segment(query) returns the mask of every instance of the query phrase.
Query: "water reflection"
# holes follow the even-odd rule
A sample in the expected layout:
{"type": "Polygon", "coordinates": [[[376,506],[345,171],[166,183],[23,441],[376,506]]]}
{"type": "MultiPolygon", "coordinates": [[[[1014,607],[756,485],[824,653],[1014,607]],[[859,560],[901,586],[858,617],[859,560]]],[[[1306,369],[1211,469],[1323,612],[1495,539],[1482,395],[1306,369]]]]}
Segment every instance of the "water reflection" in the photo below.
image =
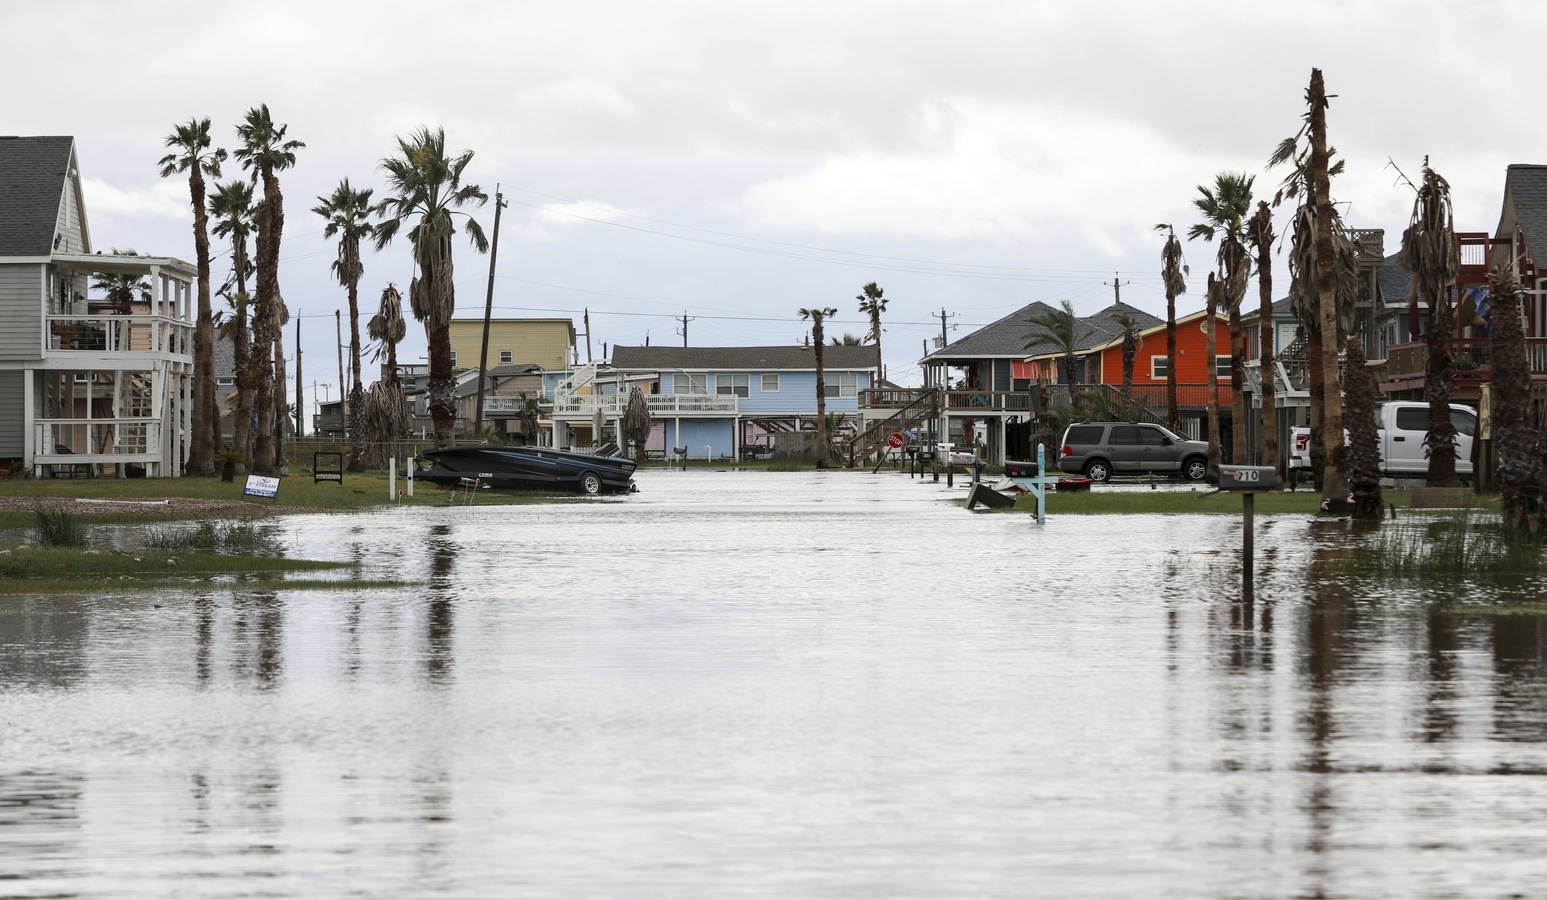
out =
{"type": "Polygon", "coordinates": [[[427,543],[430,553],[429,591],[426,606],[426,649],[423,657],[426,676],[432,684],[445,684],[451,679],[454,660],[454,607],[456,592],[453,571],[459,548],[451,538],[453,530],[449,524],[442,523],[431,526],[427,543]]]}

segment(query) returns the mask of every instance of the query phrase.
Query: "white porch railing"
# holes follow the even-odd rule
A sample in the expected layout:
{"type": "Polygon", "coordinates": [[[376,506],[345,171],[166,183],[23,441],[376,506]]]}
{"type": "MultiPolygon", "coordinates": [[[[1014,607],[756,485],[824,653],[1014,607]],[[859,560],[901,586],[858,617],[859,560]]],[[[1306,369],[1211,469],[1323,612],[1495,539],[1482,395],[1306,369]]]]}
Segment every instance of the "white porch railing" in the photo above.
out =
{"type": "Polygon", "coordinates": [[[158,459],[161,451],[162,423],[158,420],[120,418],[116,419],[42,419],[34,421],[35,463],[63,463],[84,461],[79,457],[147,457],[153,455],[158,459]]]}
{"type": "Polygon", "coordinates": [[[135,316],[129,315],[93,316],[48,315],[49,354],[76,352],[99,354],[110,352],[156,352],[192,355],[193,324],[165,316],[135,316]]]}
{"type": "MultiPolygon", "coordinates": [[[[652,418],[666,418],[678,416],[733,416],[739,414],[739,398],[732,395],[684,394],[654,394],[644,396],[652,418]]],[[[599,411],[608,416],[621,416],[628,403],[628,394],[613,394],[609,395],[588,395],[556,396],[553,413],[557,416],[575,416],[588,417],[599,411]]]]}

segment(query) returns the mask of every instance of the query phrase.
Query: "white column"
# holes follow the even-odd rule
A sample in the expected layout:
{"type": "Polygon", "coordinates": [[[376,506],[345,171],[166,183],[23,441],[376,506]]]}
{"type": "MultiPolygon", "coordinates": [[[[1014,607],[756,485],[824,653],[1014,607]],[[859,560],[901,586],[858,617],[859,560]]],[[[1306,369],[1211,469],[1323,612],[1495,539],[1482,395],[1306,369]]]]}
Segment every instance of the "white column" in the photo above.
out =
{"type": "Polygon", "coordinates": [[[35,433],[36,420],[34,371],[31,367],[22,369],[23,377],[22,383],[24,420],[23,449],[23,458],[27,467],[32,467],[34,455],[37,451],[35,433]]]}

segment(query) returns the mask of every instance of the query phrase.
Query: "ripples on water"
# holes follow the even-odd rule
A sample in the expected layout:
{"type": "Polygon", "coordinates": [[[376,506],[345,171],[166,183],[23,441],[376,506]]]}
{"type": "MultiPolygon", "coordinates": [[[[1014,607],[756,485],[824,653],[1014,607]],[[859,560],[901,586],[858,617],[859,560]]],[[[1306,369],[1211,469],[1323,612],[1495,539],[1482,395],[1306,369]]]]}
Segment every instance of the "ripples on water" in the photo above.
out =
{"type": "Polygon", "coordinates": [[[181,595],[0,600],[0,871],[0,896],[1093,896],[1539,896],[1547,882],[1547,622],[1540,614],[1451,614],[1439,602],[1472,595],[1512,604],[1539,597],[1541,585],[1384,586],[1332,573],[1316,559],[1348,544],[1342,526],[1260,516],[1255,602],[1240,599],[1237,518],[1194,516],[1053,517],[1040,529],[1024,515],[972,515],[945,501],[962,493],[892,474],[645,472],[633,497],[565,505],[397,510],[282,520],[285,553],[362,561],[368,574],[416,580],[412,590],[326,593],[228,589],[181,595]]]}

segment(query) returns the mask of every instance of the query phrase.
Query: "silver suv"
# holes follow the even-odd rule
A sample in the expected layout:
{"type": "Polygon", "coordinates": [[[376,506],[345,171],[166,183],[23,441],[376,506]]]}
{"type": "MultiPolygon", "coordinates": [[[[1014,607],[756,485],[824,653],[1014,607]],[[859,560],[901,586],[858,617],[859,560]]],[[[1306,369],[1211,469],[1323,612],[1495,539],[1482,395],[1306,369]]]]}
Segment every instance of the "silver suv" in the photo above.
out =
{"type": "Polygon", "coordinates": [[[1058,468],[1065,473],[1082,474],[1096,482],[1107,482],[1113,475],[1160,474],[1178,476],[1191,481],[1202,481],[1207,475],[1207,446],[1205,442],[1187,440],[1158,425],[1146,423],[1099,422],[1070,425],[1066,430],[1058,457],[1058,468]]]}

